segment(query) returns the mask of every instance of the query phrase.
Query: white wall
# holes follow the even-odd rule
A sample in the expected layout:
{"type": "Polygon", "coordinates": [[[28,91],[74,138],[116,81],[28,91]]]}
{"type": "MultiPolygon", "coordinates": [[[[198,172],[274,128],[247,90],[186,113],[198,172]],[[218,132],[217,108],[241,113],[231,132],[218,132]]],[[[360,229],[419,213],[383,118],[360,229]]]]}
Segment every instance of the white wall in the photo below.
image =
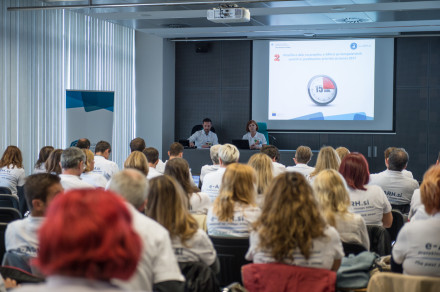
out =
{"type": "Polygon", "coordinates": [[[136,32],[135,36],[136,92],[136,136],[145,139],[147,146],[156,148],[160,153],[160,157],[164,160],[168,159],[167,152],[170,144],[174,142],[175,112],[174,108],[175,68],[175,48],[174,43],[156,36],[147,34],[140,32],[136,32]]]}

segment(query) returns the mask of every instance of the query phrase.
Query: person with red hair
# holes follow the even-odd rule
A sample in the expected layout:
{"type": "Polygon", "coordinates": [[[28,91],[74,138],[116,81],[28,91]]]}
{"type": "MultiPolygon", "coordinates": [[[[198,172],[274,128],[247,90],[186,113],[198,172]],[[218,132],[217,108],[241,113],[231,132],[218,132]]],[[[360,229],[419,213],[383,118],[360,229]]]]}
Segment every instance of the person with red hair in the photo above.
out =
{"type": "Polygon", "coordinates": [[[122,198],[111,192],[99,189],[76,189],[56,197],[48,208],[45,221],[41,227],[39,233],[40,246],[38,256],[35,263],[41,272],[47,276],[45,284],[24,286],[18,290],[24,292],[53,291],[120,291],[120,288],[110,283],[110,279],[128,280],[135,271],[141,255],[142,246],[140,238],[132,226],[132,218],[122,198]]]}
{"type": "Polygon", "coordinates": [[[355,213],[360,214],[364,219],[366,224],[383,226],[383,227],[388,228],[391,226],[393,218],[391,212],[391,206],[385,194],[381,188],[375,185],[368,185],[370,177],[368,163],[363,155],[359,153],[350,153],[345,156],[340,165],[339,171],[345,179],[349,189],[349,193],[351,204],[349,211],[355,213]]]}

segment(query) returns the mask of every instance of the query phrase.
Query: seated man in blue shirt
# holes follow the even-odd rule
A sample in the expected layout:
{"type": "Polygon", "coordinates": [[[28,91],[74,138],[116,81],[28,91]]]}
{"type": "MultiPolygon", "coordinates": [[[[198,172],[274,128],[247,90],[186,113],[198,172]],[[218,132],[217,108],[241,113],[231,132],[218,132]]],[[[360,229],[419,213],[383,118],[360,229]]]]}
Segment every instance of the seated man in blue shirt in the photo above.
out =
{"type": "Polygon", "coordinates": [[[217,135],[213,132],[210,131],[212,126],[212,122],[209,118],[205,118],[203,121],[203,129],[199,131],[197,131],[190,137],[188,139],[190,143],[190,147],[205,148],[209,148],[213,145],[214,145],[218,144],[218,140],[217,135]]]}

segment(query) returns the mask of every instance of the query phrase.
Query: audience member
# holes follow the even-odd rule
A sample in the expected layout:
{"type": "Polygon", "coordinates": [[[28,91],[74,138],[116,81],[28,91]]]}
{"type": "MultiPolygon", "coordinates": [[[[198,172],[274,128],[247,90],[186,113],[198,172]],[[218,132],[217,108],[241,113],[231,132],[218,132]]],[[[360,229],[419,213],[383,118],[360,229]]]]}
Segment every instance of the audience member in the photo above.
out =
{"type": "Polygon", "coordinates": [[[369,237],[364,219],[359,214],[355,214],[348,211],[350,204],[350,199],[344,180],[338,172],[332,169],[325,170],[322,170],[316,177],[313,183],[313,188],[320,204],[320,207],[324,216],[328,223],[338,231],[342,242],[362,244],[368,251],[370,244],[369,237]]]}
{"type": "Polygon", "coordinates": [[[419,186],[417,181],[404,175],[402,172],[406,167],[408,162],[408,153],[402,148],[395,148],[389,155],[387,162],[388,169],[378,174],[372,174],[370,178],[370,185],[377,185],[381,187],[385,193],[393,209],[397,209],[406,214],[409,212],[411,199],[414,192],[419,186]]]}
{"type": "MultiPolygon", "coordinates": [[[[211,267],[215,273],[218,273],[220,267],[216,256],[216,252],[211,241],[204,230],[198,228],[198,223],[190,214],[186,206],[184,191],[175,179],[167,175],[151,179],[151,186],[148,197],[146,212],[148,216],[155,220],[167,229],[170,235],[175,254],[177,258],[178,262],[196,262],[200,261],[211,267]]],[[[169,166],[167,165],[165,172],[169,166]]]]}
{"type": "Polygon", "coordinates": [[[250,238],[250,247],[245,259],[258,263],[278,262],[293,265],[327,269],[337,271],[344,255],[342,245],[337,231],[332,227],[328,225],[320,213],[317,202],[313,195],[312,188],[302,174],[295,172],[286,172],[276,177],[269,188],[262,210],[262,214],[255,223],[250,238]]]}
{"type": "Polygon", "coordinates": [[[208,209],[211,205],[211,201],[208,194],[200,192],[200,190],[195,186],[194,186],[190,177],[189,166],[186,160],[182,158],[176,158],[167,162],[165,169],[165,174],[170,176],[174,178],[180,185],[182,187],[185,194],[184,200],[184,204],[186,208],[193,212],[197,212],[206,214],[208,209]]]}
{"type": "Polygon", "coordinates": [[[439,266],[440,256],[439,250],[440,244],[440,166],[432,166],[425,174],[420,189],[421,199],[426,211],[431,217],[425,220],[412,221],[404,225],[398,234],[397,239],[392,251],[392,256],[394,263],[403,265],[403,274],[426,276],[440,277],[440,270],[439,266]]]}
{"type": "Polygon", "coordinates": [[[147,176],[149,172],[149,168],[147,159],[145,155],[140,151],[133,151],[124,162],[124,168],[126,169],[130,169],[130,168],[139,170],[141,172],[146,176],[147,176]]]}
{"type": "Polygon", "coordinates": [[[260,208],[256,206],[255,202],[256,192],[255,188],[256,180],[256,175],[254,170],[250,166],[236,163],[227,166],[223,176],[219,194],[212,207],[209,208],[207,216],[207,227],[209,235],[233,237],[245,237],[249,236],[252,223],[255,222],[261,213],[260,208]]]}
{"type": "Polygon", "coordinates": [[[208,148],[214,145],[218,144],[218,139],[216,133],[212,132],[211,129],[212,125],[212,121],[208,118],[205,118],[202,123],[203,129],[198,131],[197,131],[188,138],[191,147],[204,148],[208,148]]]}
{"type": "Polygon", "coordinates": [[[272,161],[274,169],[273,175],[275,177],[282,173],[286,171],[286,168],[283,164],[279,163],[280,159],[280,153],[277,147],[272,145],[263,145],[260,151],[260,152],[265,154],[269,156],[269,157],[272,161]]]}
{"type": "MultiPolygon", "coordinates": [[[[173,142],[170,146],[168,153],[169,159],[170,160],[171,160],[175,158],[182,158],[183,156],[184,146],[178,142],[173,142]]],[[[163,162],[159,160],[158,164],[156,165],[156,169],[159,173],[164,174],[165,169],[167,161],[163,162]]]]}
{"type": "MultiPolygon", "coordinates": [[[[0,186],[8,188],[11,191],[12,195],[19,199],[18,192],[18,187],[22,187],[25,182],[25,171],[23,167],[23,163],[22,154],[19,148],[11,145],[6,148],[0,161],[0,186]]],[[[23,200],[23,198],[20,199],[23,200]]]]}
{"type": "Polygon", "coordinates": [[[307,178],[308,178],[310,182],[313,182],[315,176],[321,171],[325,169],[333,169],[337,171],[341,162],[334,148],[330,146],[325,146],[320,149],[317,159],[315,167],[315,169],[311,172],[307,178]]]}
{"type": "Polygon", "coordinates": [[[106,178],[107,182],[112,176],[112,175],[118,172],[119,168],[117,164],[109,159],[111,152],[111,146],[109,142],[103,141],[99,141],[95,147],[95,154],[94,159],[95,163],[92,172],[102,175],[106,178]]]}
{"type": "Polygon", "coordinates": [[[249,142],[249,148],[252,149],[260,149],[263,145],[267,145],[267,142],[265,137],[264,134],[257,132],[259,128],[257,124],[254,120],[249,120],[251,121],[248,121],[246,126],[246,130],[247,134],[243,135],[243,140],[248,140],[249,142]]]}
{"type": "Polygon", "coordinates": [[[5,233],[5,246],[6,252],[15,254],[21,257],[29,264],[29,259],[37,256],[39,245],[38,236],[37,238],[38,231],[44,220],[45,213],[47,208],[56,195],[62,192],[63,188],[60,183],[60,178],[55,175],[47,173],[39,173],[27,177],[24,186],[24,194],[30,210],[30,215],[22,220],[16,220],[8,224],[5,233]]]}
{"type": "Polygon", "coordinates": [[[147,147],[142,151],[146,157],[148,162],[149,170],[147,177],[147,179],[151,179],[158,176],[162,175],[162,173],[155,169],[159,162],[159,154],[158,150],[152,147],[147,147]]]}
{"type": "Polygon", "coordinates": [[[62,149],[55,149],[50,153],[48,158],[45,164],[46,168],[46,172],[49,173],[53,174],[58,175],[62,173],[61,164],[60,166],[61,155],[63,151],[62,149]]]}
{"type": "Polygon", "coordinates": [[[256,201],[257,205],[261,207],[263,204],[266,191],[268,187],[273,179],[273,165],[271,160],[267,154],[261,153],[256,153],[249,158],[248,165],[250,166],[256,171],[257,185],[256,183],[257,189],[257,194],[256,201]]]}
{"type": "Polygon", "coordinates": [[[94,186],[94,187],[98,187],[105,188],[107,183],[107,182],[106,178],[102,175],[101,174],[92,172],[94,168],[95,163],[94,159],[95,157],[92,151],[88,149],[82,149],[86,157],[85,167],[84,171],[80,176],[82,180],[94,186]]]}
{"type": "Polygon", "coordinates": [[[140,238],[132,228],[132,217],[123,203],[122,199],[110,192],[98,189],[90,190],[71,190],[64,195],[56,197],[49,207],[46,214],[47,218],[43,223],[39,232],[40,245],[36,265],[47,277],[45,283],[36,285],[26,285],[16,290],[21,292],[58,291],[123,291],[110,283],[113,278],[127,280],[133,275],[140,257],[142,247],[140,238]]]}
{"type": "Polygon", "coordinates": [[[142,239],[142,254],[134,275],[126,281],[118,281],[117,284],[130,291],[183,291],[183,283],[184,279],[180,272],[172,247],[168,231],[158,223],[143,214],[146,206],[149,187],[148,182],[144,174],[135,169],[125,169],[115,174],[109,182],[109,190],[113,191],[122,196],[126,201],[125,205],[133,217],[132,226],[142,239]]]}
{"type": "Polygon", "coordinates": [[[359,214],[364,218],[366,224],[383,226],[387,228],[391,227],[393,219],[391,212],[391,206],[383,191],[379,186],[367,184],[370,177],[368,163],[363,155],[359,153],[350,153],[343,158],[339,171],[345,179],[349,189],[349,193],[351,204],[351,206],[348,211],[359,214]]]}
{"type": "Polygon", "coordinates": [[[142,152],[146,147],[146,145],[145,140],[139,137],[137,137],[130,142],[130,146],[131,152],[138,151],[142,152]]]}
{"type": "Polygon", "coordinates": [[[37,162],[36,162],[34,167],[33,174],[40,173],[45,173],[46,171],[46,169],[45,164],[50,154],[54,149],[54,147],[50,146],[45,146],[41,148],[37,162]]]}
{"type": "Polygon", "coordinates": [[[65,190],[75,189],[94,188],[94,186],[82,180],[80,176],[85,168],[86,157],[83,151],[76,147],[71,147],[64,150],[61,155],[60,162],[62,170],[62,174],[59,175],[61,179],[61,184],[65,190]]]}
{"type": "MultiPolygon", "coordinates": [[[[386,169],[384,170],[385,172],[388,168],[388,159],[391,152],[399,148],[395,147],[388,147],[384,152],[385,163],[386,169]]],[[[406,176],[410,178],[413,178],[413,175],[411,171],[408,171],[406,168],[402,170],[402,173],[406,176]]]]}
{"type": "Polygon", "coordinates": [[[78,140],[76,147],[78,147],[80,149],[90,149],[91,144],[89,140],[86,138],[82,138],[78,140]]]}
{"type": "Polygon", "coordinates": [[[202,185],[203,181],[203,180],[206,174],[217,171],[220,167],[219,158],[219,153],[218,155],[219,150],[222,145],[220,144],[216,144],[218,145],[213,145],[210,149],[210,157],[213,164],[211,165],[206,165],[202,166],[200,174],[200,181],[202,185]]]}
{"type": "Polygon", "coordinates": [[[207,193],[213,203],[219,192],[222,181],[222,178],[227,166],[233,163],[238,162],[240,153],[238,149],[234,145],[230,144],[225,144],[220,147],[219,152],[219,158],[220,168],[216,171],[206,174],[204,181],[202,185],[202,192],[207,193]]]}
{"type": "Polygon", "coordinates": [[[350,153],[349,149],[348,149],[345,147],[339,146],[341,147],[336,148],[335,150],[338,155],[340,159],[341,162],[342,160],[346,155],[350,153]]]}
{"type": "Polygon", "coordinates": [[[300,146],[296,149],[295,156],[293,159],[295,164],[295,166],[291,166],[286,168],[286,171],[294,172],[298,172],[302,174],[306,177],[312,172],[313,172],[314,168],[307,165],[310,161],[313,155],[312,151],[311,151],[310,147],[304,146],[300,146]]]}

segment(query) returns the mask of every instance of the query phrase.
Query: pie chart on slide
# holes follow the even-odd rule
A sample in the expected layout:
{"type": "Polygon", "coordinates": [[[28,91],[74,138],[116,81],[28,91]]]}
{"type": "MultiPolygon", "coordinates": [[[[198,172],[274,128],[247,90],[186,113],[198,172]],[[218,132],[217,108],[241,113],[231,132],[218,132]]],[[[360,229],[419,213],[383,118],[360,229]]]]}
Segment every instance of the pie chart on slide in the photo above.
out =
{"type": "Polygon", "coordinates": [[[332,102],[336,98],[337,92],[337,87],[335,81],[331,77],[324,75],[318,75],[311,78],[308,84],[308,91],[309,95],[313,102],[319,105],[326,105],[332,102]]]}

